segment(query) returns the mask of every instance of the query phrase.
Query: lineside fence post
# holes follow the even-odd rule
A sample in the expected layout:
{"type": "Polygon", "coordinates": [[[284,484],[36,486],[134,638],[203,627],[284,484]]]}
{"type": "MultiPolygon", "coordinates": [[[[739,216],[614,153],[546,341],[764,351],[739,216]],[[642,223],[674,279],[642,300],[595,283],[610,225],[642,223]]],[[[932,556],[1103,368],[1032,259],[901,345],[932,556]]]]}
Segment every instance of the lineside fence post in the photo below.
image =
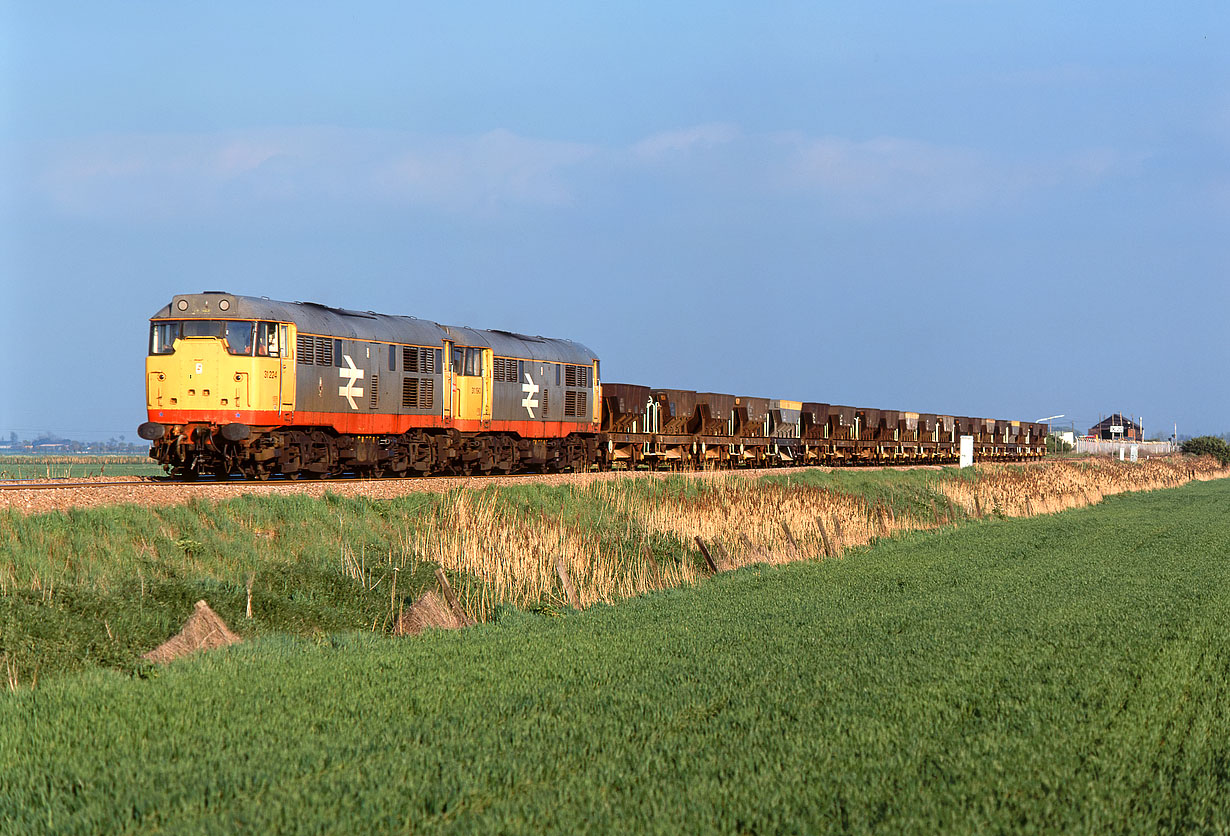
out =
{"type": "Polygon", "coordinates": [[[832,541],[831,541],[822,517],[817,516],[817,522],[823,545],[825,556],[831,558],[836,556],[832,541]]]}
{"type": "Polygon", "coordinates": [[[695,540],[709,569],[713,574],[717,574],[719,570],[710,553],[700,536],[696,536],[695,540]]]}
{"type": "Polygon", "coordinates": [[[446,600],[463,627],[473,626],[474,622],[461,607],[447,578],[441,568],[436,567],[435,574],[446,600]]]}
{"type": "Polygon", "coordinates": [[[557,558],[556,565],[556,570],[566,595],[569,605],[576,609],[580,609],[580,605],[577,593],[569,575],[565,557],[561,555],[557,558]]]}

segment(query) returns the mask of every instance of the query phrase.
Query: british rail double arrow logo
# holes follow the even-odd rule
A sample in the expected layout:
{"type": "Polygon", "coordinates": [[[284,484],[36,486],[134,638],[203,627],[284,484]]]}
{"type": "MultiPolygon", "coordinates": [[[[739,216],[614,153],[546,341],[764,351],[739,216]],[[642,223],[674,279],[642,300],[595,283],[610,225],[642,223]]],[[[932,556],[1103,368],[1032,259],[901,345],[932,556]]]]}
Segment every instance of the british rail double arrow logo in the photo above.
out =
{"type": "Polygon", "coordinates": [[[343,358],[348,367],[339,367],[339,377],[347,379],[347,382],[339,387],[339,395],[347,399],[352,410],[358,410],[355,398],[363,398],[363,388],[355,385],[358,380],[362,380],[365,374],[363,370],[356,367],[350,355],[343,354],[343,358]]]}
{"type": "Polygon", "coordinates": [[[521,387],[526,396],[522,401],[521,404],[527,411],[531,419],[535,418],[533,409],[539,406],[539,400],[533,396],[539,392],[540,388],[538,384],[534,383],[529,373],[525,373],[525,382],[521,387]]]}

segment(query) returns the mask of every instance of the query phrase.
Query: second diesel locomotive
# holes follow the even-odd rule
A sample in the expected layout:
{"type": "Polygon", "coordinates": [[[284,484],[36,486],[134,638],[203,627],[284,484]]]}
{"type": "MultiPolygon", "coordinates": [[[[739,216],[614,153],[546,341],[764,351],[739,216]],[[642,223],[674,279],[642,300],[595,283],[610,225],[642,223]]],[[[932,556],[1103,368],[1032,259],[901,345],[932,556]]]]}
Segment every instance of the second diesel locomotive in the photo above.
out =
{"type": "Polygon", "coordinates": [[[974,435],[977,459],[1025,459],[1045,454],[1046,424],[913,413],[602,383],[598,356],[579,343],[502,331],[452,327],[420,319],[213,292],[180,295],[151,318],[146,377],[148,419],[137,432],[152,443],[150,454],[175,476],[242,474],[253,479],[354,474],[367,476],[605,469],[615,466],[684,468],[784,464],[941,462],[956,460],[959,435],[974,435]]]}

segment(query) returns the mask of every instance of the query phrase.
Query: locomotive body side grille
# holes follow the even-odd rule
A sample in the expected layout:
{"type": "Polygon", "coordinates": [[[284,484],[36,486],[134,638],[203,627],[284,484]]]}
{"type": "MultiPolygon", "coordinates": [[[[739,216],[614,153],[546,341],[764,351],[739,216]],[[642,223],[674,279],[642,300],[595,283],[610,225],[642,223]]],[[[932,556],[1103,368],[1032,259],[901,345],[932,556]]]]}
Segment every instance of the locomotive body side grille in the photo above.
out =
{"type": "Polygon", "coordinates": [[[329,366],[333,366],[333,340],[329,338],[319,337],[316,341],[316,350],[315,355],[316,365],[329,366]]]}
{"type": "Polygon", "coordinates": [[[565,392],[565,417],[587,417],[587,391],[570,391],[565,392]]]}

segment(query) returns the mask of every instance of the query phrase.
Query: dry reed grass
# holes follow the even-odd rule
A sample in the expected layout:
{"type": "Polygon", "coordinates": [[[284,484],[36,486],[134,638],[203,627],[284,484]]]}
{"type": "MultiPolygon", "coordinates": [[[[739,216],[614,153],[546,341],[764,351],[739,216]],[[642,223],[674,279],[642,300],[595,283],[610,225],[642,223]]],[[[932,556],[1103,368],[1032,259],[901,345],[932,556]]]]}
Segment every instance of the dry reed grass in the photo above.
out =
{"type": "MultiPolygon", "coordinates": [[[[824,489],[753,482],[736,476],[709,480],[703,492],[686,498],[672,495],[666,490],[651,490],[649,502],[610,483],[600,486],[597,493],[605,502],[625,513],[647,531],[674,537],[683,542],[694,543],[697,536],[717,551],[724,568],[734,568],[755,563],[784,563],[821,555],[825,549],[820,528],[822,522],[836,551],[867,543],[881,532],[880,510],[871,508],[862,497],[824,489]]],[[[917,521],[903,518],[891,521],[894,530],[906,530],[918,527],[917,521]]]]}
{"type": "Polygon", "coordinates": [[[434,563],[460,576],[456,591],[463,608],[478,621],[485,621],[497,605],[510,604],[519,607],[567,604],[555,564],[562,557],[582,608],[662,588],[694,584],[705,572],[698,562],[657,559],[652,543],[666,537],[676,550],[693,550],[696,537],[703,539],[722,570],[758,563],[778,564],[833,555],[901,532],[932,528],[954,522],[951,517],[996,514],[1014,517],[1050,513],[1094,503],[1113,493],[1179,486],[1189,481],[1230,476],[1209,459],[1194,460],[1175,457],[1132,464],[1116,462],[1049,462],[1033,466],[980,465],[975,479],[936,479],[930,487],[943,499],[926,514],[894,513],[888,505],[871,503],[864,497],[821,488],[757,482],[736,474],[683,475],[688,491],[659,480],[647,490],[636,490],[613,479],[579,480],[572,490],[599,504],[609,524],[623,527],[624,537],[613,538],[575,520],[518,514],[502,503],[498,490],[480,494],[462,490],[447,497],[438,515],[405,542],[401,561],[434,563]]]}
{"type": "Polygon", "coordinates": [[[655,589],[693,583],[698,576],[690,564],[656,565],[651,556],[611,547],[594,532],[569,521],[543,516],[524,517],[501,504],[499,492],[480,494],[463,491],[446,497],[440,512],[410,538],[404,547],[401,568],[407,568],[406,555],[411,561],[433,563],[462,576],[455,592],[467,612],[478,621],[486,620],[493,608],[504,603],[526,608],[546,601],[561,605],[565,604],[556,565],[561,556],[577,591],[581,607],[636,595],[655,589]]]}
{"type": "Polygon", "coordinates": [[[1209,457],[1195,458],[1168,457],[1157,458],[1134,464],[1110,459],[1092,459],[1079,462],[1047,462],[1023,468],[1003,465],[979,465],[979,478],[969,482],[956,480],[941,483],[940,490],[969,514],[977,516],[993,512],[1011,518],[1051,513],[1098,503],[1107,496],[1130,491],[1146,491],[1179,486],[1190,481],[1203,481],[1230,476],[1230,468],[1221,467],[1209,457]]]}

